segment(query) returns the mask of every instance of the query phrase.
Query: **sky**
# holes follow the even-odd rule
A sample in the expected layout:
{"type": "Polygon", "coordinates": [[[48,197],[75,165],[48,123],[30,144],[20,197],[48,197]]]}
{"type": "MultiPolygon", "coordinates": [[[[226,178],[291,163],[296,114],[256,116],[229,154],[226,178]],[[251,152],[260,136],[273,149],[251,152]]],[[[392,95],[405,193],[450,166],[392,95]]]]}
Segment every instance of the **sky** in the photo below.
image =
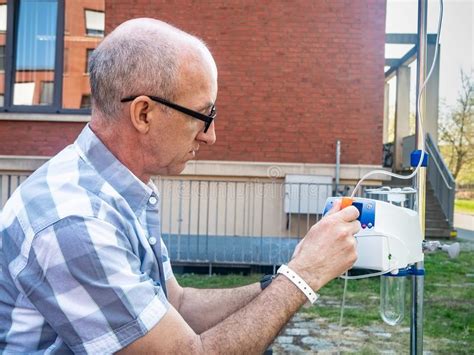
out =
{"type": "MultiPolygon", "coordinates": [[[[440,55],[440,100],[444,100],[447,105],[454,105],[461,85],[460,74],[461,68],[466,72],[474,72],[474,0],[444,0],[444,10],[440,41],[441,48],[440,55]]],[[[417,16],[418,0],[387,0],[386,33],[417,33],[417,16]]],[[[436,33],[439,14],[439,0],[428,0],[428,21],[427,25],[428,33],[436,33]]],[[[386,45],[385,58],[399,58],[410,48],[393,45],[386,45]]],[[[412,72],[412,79],[416,78],[416,74],[412,72]]],[[[416,71],[415,66],[411,71],[416,71]]]]}

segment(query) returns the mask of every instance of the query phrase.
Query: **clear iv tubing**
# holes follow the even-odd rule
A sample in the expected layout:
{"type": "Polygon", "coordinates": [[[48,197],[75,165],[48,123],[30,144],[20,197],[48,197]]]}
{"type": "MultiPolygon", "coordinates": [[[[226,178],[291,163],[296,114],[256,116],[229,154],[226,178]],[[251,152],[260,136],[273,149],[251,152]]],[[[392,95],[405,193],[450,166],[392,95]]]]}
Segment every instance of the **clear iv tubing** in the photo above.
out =
{"type": "MultiPolygon", "coordinates": [[[[342,331],[342,327],[343,317],[344,311],[348,280],[353,280],[366,278],[378,276],[381,276],[387,273],[391,273],[396,270],[398,270],[398,268],[392,268],[394,269],[390,269],[378,272],[363,275],[353,276],[348,276],[348,272],[345,272],[344,276],[340,276],[340,278],[344,279],[343,299],[342,300],[340,317],[339,322],[339,327],[340,331],[342,331]]],[[[405,245],[405,243],[401,239],[397,237],[392,235],[387,240],[388,246],[390,250],[390,238],[396,239],[396,240],[405,245]]]]}
{"type": "MultiPolygon", "coordinates": [[[[347,275],[347,271],[344,275],[339,277],[345,280],[345,281],[350,280],[360,279],[372,277],[379,276],[383,275],[387,273],[391,273],[396,270],[398,270],[398,268],[394,268],[386,270],[385,270],[373,273],[365,274],[364,275],[350,276],[347,275]]],[[[404,241],[401,239],[393,235],[390,235],[388,239],[387,237],[387,243],[389,251],[390,249],[390,239],[395,239],[405,247],[406,250],[406,245],[404,241]]]]}
{"type": "MultiPolygon", "coordinates": [[[[422,164],[425,155],[424,146],[424,142],[425,138],[422,123],[421,98],[427,83],[433,72],[438,56],[439,40],[441,29],[443,14],[443,0],[440,0],[440,11],[437,30],[436,45],[434,57],[430,70],[419,91],[417,103],[417,109],[418,127],[421,132],[419,136],[421,140],[420,146],[423,147],[419,161],[414,171],[408,175],[402,175],[383,170],[374,170],[367,173],[359,180],[350,197],[353,198],[360,187],[361,183],[370,176],[377,174],[386,175],[401,179],[411,179],[417,174],[422,164]]],[[[342,326],[346,295],[347,287],[347,281],[350,279],[358,279],[379,276],[395,270],[389,270],[384,272],[380,272],[364,275],[349,277],[346,273],[340,277],[344,279],[344,286],[339,325],[339,330],[342,331],[342,326]]],[[[443,180],[448,188],[452,190],[452,188],[443,175],[443,180]]]]}

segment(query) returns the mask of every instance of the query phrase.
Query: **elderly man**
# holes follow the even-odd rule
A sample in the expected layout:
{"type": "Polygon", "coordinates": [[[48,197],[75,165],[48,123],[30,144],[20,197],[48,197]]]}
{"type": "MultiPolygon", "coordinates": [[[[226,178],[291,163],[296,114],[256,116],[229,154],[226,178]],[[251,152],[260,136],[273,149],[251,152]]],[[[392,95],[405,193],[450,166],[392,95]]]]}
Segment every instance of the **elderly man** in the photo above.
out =
{"type": "Polygon", "coordinates": [[[298,246],[288,266],[263,291],[260,283],[234,289],[202,290],[180,287],[172,273],[167,251],[160,237],[159,194],[149,177],[155,175],[179,174],[194,156],[201,144],[212,145],[216,139],[214,124],[217,89],[217,69],[210,52],[200,40],[160,21],[149,19],[136,19],[124,23],[107,36],[92,55],[89,63],[93,103],[91,124],[86,126],[74,144],[66,148],[37,171],[18,189],[5,206],[0,227],[2,243],[0,289],[0,352],[107,353],[122,351],[126,353],[258,353],[264,351],[292,315],[309,299],[314,301],[316,291],[349,268],[356,259],[354,234],[359,230],[358,212],[353,206],[341,210],[336,206],[329,215],[313,226],[298,246]]]}

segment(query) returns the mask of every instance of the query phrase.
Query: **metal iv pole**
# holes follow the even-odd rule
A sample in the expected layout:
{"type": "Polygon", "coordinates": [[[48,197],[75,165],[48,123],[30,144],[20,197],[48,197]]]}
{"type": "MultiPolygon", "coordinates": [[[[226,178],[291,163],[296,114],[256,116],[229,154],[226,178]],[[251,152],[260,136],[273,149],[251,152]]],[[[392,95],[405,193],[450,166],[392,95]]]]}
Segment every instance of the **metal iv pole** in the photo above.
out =
{"type": "MultiPolygon", "coordinates": [[[[412,283],[412,294],[410,336],[410,355],[422,354],[423,350],[423,308],[424,286],[424,262],[422,261],[415,264],[413,268],[412,283]]],[[[416,97],[418,101],[421,86],[424,82],[426,77],[427,45],[427,0],[418,0],[418,15],[417,68],[416,97]]],[[[418,212],[422,235],[425,236],[425,218],[426,196],[426,169],[420,169],[416,177],[415,188],[417,191],[415,208],[418,212]]],[[[419,128],[419,117],[420,113],[417,109],[416,126],[416,149],[420,150],[424,150],[424,138],[422,135],[424,130],[419,128]]],[[[420,110],[422,113],[421,118],[425,117],[425,95],[420,96],[420,110]]],[[[421,121],[422,126],[424,121],[421,121]]]]}

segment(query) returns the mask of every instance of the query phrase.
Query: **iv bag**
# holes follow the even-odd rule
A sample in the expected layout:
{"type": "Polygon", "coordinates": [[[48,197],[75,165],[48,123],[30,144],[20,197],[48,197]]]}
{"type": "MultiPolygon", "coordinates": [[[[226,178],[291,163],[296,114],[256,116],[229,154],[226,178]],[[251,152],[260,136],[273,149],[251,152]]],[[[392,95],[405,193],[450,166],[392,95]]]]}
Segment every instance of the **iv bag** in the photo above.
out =
{"type": "Polygon", "coordinates": [[[402,276],[386,276],[381,276],[380,297],[380,314],[383,321],[392,326],[400,324],[404,317],[405,309],[405,289],[406,277],[402,276]]]}

